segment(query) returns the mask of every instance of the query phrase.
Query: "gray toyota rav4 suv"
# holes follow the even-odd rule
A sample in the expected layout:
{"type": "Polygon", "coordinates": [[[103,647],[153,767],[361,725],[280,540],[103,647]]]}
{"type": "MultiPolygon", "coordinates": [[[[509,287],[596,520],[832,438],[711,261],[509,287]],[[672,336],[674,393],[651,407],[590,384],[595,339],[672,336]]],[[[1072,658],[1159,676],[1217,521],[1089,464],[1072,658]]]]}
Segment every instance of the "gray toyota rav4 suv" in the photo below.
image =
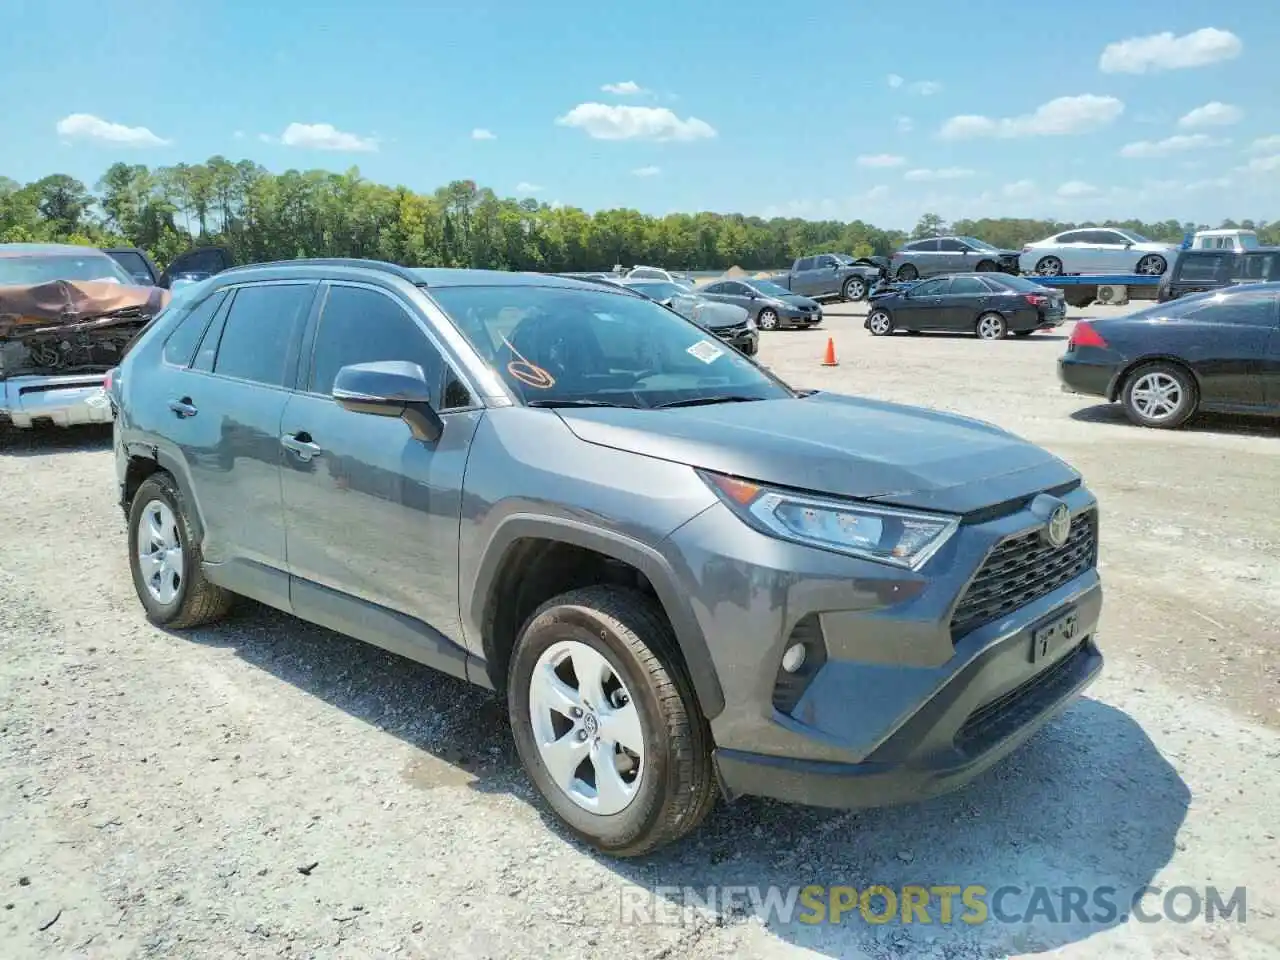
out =
{"type": "Polygon", "coordinates": [[[994,426],[949,414],[789,386],[694,323],[627,289],[544,275],[402,267],[367,261],[307,260],[234,268],[203,282],[156,317],[110,377],[119,486],[135,589],[149,619],[170,628],[191,628],[226,615],[235,595],[252,598],[504,694],[519,756],[546,801],[576,835],[615,856],[639,855],[691,832],[720,796],[752,795],[852,808],[915,800],[960,786],[1012,750],[1075,697],[1102,669],[1094,634],[1101,607],[1097,503],[1076,472],[1053,455],[994,426]]]}

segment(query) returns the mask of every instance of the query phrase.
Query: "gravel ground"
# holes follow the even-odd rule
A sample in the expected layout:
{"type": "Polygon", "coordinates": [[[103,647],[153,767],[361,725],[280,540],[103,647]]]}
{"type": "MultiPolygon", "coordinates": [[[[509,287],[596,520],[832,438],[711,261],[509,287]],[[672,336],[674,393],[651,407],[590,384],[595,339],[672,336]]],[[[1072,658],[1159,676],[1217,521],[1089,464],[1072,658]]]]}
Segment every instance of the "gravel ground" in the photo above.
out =
{"type": "Polygon", "coordinates": [[[1083,470],[1102,502],[1107,672],[1087,697],[1000,767],[961,792],[912,807],[844,814],[749,800],[721,806],[693,839],[638,864],[595,858],[559,834],[519,769],[500,704],[489,695],[378,650],[248,603],[224,624],[177,637],[148,625],[131,590],[107,433],[95,430],[5,436],[0,442],[0,684],[0,932],[4,958],[243,957],[1004,957],[1280,957],[1280,816],[1280,690],[1275,651],[1280,613],[1280,425],[1214,419],[1171,434],[1128,427],[1116,411],[1059,393],[1052,366],[1063,345],[1054,335],[994,344],[949,337],[870,338],[857,308],[834,308],[826,330],[766,335],[762,357],[792,382],[941,407],[995,421],[1049,447],[1083,470]],[[1023,924],[868,924],[854,914],[838,926],[762,920],[744,910],[703,911],[681,923],[621,923],[622,901],[656,887],[811,884],[1047,887],[1247,887],[1247,922],[1034,921],[1023,924]],[[840,367],[818,365],[827,336],[835,337],[840,367]]]}

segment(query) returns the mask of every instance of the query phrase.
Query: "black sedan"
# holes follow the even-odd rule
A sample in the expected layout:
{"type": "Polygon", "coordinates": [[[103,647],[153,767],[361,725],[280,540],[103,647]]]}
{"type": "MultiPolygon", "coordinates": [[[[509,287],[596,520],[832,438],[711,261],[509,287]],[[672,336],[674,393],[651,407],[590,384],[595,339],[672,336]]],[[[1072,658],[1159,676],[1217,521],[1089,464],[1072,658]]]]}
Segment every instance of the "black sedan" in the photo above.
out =
{"type": "Polygon", "coordinates": [[[793,293],[788,289],[770,281],[743,278],[715,281],[698,291],[709,299],[742,307],[747,310],[761,331],[789,327],[808,328],[821,323],[823,316],[820,304],[815,300],[793,293]]]}
{"type": "Polygon", "coordinates": [[[1066,304],[1061,291],[1041,286],[1025,278],[991,273],[961,273],[902,286],[886,288],[871,294],[869,312],[864,325],[873,335],[882,336],[901,330],[913,332],[942,331],[975,333],[984,340],[999,340],[1011,332],[1018,336],[1029,336],[1036,331],[1057,327],[1066,320],[1066,304]]]}
{"type": "Polygon", "coordinates": [[[1263,283],[1226,291],[1195,294],[1115,318],[1077,322],[1058,369],[1063,391],[1102,397],[1111,402],[1120,402],[1130,420],[1143,427],[1177,428],[1198,411],[1280,415],[1280,283],[1263,283]]]}

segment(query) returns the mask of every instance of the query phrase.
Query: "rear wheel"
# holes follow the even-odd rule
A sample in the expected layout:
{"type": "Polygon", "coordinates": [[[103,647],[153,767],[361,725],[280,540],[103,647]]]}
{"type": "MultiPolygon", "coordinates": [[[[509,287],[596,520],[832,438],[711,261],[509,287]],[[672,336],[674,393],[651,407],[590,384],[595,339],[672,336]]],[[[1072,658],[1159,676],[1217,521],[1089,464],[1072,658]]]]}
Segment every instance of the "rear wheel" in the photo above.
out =
{"type": "Polygon", "coordinates": [[[1130,420],[1140,426],[1169,429],[1180,426],[1193,415],[1198,404],[1198,392],[1193,377],[1183,368],[1169,363],[1155,363],[1138,368],[1127,378],[1121,397],[1123,407],[1130,420]]]}
{"type": "Polygon", "coordinates": [[[1044,276],[1060,276],[1063,272],[1063,263],[1061,259],[1055,256],[1044,256],[1035,264],[1034,273],[1044,276]]]}
{"type": "Polygon", "coordinates": [[[1136,273],[1140,275],[1155,276],[1159,276],[1164,274],[1167,268],[1167,262],[1164,257],[1156,254],[1148,254],[1140,259],[1136,267],[1136,273]]]}
{"type": "Polygon", "coordinates": [[[715,788],[709,731],[688,682],[672,658],[676,643],[662,610],[646,595],[614,586],[594,586],[564,593],[542,605],[524,626],[511,661],[508,684],[509,711],[517,749],[527,772],[559,818],[582,840],[613,856],[642,856],[695,830],[714,804],[715,788]]]}
{"type": "Polygon", "coordinates": [[[998,269],[998,265],[994,261],[984,260],[979,262],[976,268],[978,272],[994,272],[998,269]]]}
{"type": "Polygon", "coordinates": [[[128,519],[128,537],[131,571],[136,591],[149,619],[154,623],[173,629],[190,628],[221,619],[231,608],[233,594],[207,581],[202,572],[202,552],[190,524],[181,492],[170,474],[158,472],[142,483],[133,498],[128,519]]]}
{"type": "Polygon", "coordinates": [[[867,291],[867,286],[865,281],[859,277],[851,277],[845,283],[843,289],[843,296],[845,300],[852,301],[860,301],[866,297],[867,291]]]}
{"type": "Polygon", "coordinates": [[[978,336],[982,339],[990,341],[1003,339],[1007,332],[1007,326],[1003,317],[996,313],[986,313],[978,318],[975,328],[978,336]]]}
{"type": "Polygon", "coordinates": [[[867,322],[867,329],[875,336],[884,336],[892,333],[893,327],[892,319],[888,312],[881,309],[873,311],[869,316],[867,322]]]}

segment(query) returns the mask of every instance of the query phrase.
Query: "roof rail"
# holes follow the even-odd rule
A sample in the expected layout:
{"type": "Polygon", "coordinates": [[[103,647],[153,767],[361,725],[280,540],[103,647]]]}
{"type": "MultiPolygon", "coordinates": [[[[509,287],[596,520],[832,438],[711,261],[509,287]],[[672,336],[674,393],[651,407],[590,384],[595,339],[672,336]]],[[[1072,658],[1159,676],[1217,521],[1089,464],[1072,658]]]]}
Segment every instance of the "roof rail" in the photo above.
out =
{"type": "Polygon", "coordinates": [[[416,284],[418,280],[407,268],[385,261],[356,258],[300,258],[298,259],[270,261],[238,265],[227,269],[221,273],[257,268],[291,266],[340,266],[364,268],[389,273],[416,284]]]}

